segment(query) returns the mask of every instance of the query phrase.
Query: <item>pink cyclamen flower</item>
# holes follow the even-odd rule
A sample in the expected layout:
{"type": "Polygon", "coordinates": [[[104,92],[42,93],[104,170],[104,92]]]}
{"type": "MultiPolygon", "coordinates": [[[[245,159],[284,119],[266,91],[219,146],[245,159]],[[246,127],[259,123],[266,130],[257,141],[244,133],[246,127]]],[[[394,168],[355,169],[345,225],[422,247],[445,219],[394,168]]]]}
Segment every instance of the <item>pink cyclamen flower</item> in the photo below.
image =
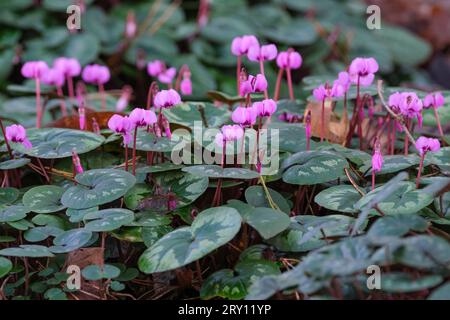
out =
{"type": "Polygon", "coordinates": [[[430,108],[439,108],[443,106],[445,102],[445,99],[441,92],[435,92],[437,93],[432,93],[427,95],[423,101],[423,107],[427,109],[430,108]]]}
{"type": "Polygon", "coordinates": [[[403,102],[404,97],[402,93],[397,92],[392,94],[389,97],[388,104],[391,109],[397,114],[398,114],[401,112],[400,108],[403,102]]]}
{"type": "Polygon", "coordinates": [[[6,131],[5,135],[7,140],[11,142],[17,143],[21,143],[26,149],[32,148],[32,143],[28,140],[25,128],[23,126],[14,124],[13,125],[6,127],[6,131]]]}
{"type": "Polygon", "coordinates": [[[117,112],[121,112],[124,110],[125,110],[129,103],[129,101],[131,97],[132,92],[132,88],[129,85],[125,85],[122,89],[122,93],[118,100],[117,101],[116,106],[116,110],[117,112]]]}
{"type": "Polygon", "coordinates": [[[280,69],[285,69],[289,67],[291,69],[299,69],[302,64],[302,59],[301,55],[297,52],[292,50],[291,51],[287,50],[289,51],[284,51],[279,53],[276,60],[277,64],[280,69]]]}
{"type": "Polygon", "coordinates": [[[131,129],[133,128],[132,123],[128,117],[119,115],[115,114],[117,115],[114,115],[109,119],[108,124],[109,129],[116,133],[121,134],[123,137],[123,141],[126,146],[130,143],[132,137],[130,133],[131,129]]]}
{"type": "Polygon", "coordinates": [[[50,68],[52,69],[47,69],[47,71],[43,73],[42,78],[42,82],[48,85],[60,87],[64,85],[65,79],[64,73],[59,69],[55,68],[50,68]]]}
{"type": "Polygon", "coordinates": [[[153,124],[157,122],[157,118],[155,113],[153,111],[140,108],[136,108],[129,114],[129,119],[134,127],[142,127],[147,126],[153,124]]]}
{"type": "Polygon", "coordinates": [[[94,64],[86,66],[83,70],[82,75],[83,80],[87,83],[96,84],[96,85],[100,85],[104,84],[109,81],[110,77],[110,72],[108,67],[95,64],[94,64]]]}
{"type": "Polygon", "coordinates": [[[349,69],[349,73],[354,84],[358,83],[362,86],[367,86],[371,85],[374,79],[374,74],[378,71],[379,67],[377,61],[373,58],[355,58],[350,65],[349,69]]]}
{"type": "Polygon", "coordinates": [[[267,45],[260,46],[258,45],[254,45],[249,48],[247,55],[248,59],[251,61],[257,62],[262,61],[269,61],[274,60],[277,56],[278,50],[277,52],[277,47],[273,44],[269,44],[267,45]]]}
{"type": "Polygon", "coordinates": [[[43,74],[47,72],[48,68],[49,68],[46,62],[42,61],[29,61],[24,64],[21,69],[21,74],[26,78],[31,78],[35,79],[38,78],[40,79],[43,75],[43,74]]]}
{"type": "Polygon", "coordinates": [[[158,80],[162,83],[168,84],[172,83],[172,82],[176,75],[176,68],[172,67],[170,68],[165,70],[158,75],[158,80]]]}
{"type": "Polygon", "coordinates": [[[316,100],[320,102],[322,102],[327,99],[331,99],[334,97],[339,97],[343,95],[344,93],[344,87],[339,83],[335,82],[331,88],[327,83],[324,87],[324,85],[320,85],[320,86],[313,90],[313,95],[316,100]]]}
{"type": "Polygon", "coordinates": [[[380,172],[382,168],[383,162],[384,164],[383,156],[382,156],[380,148],[375,148],[372,158],[372,171],[375,172],[380,172]]]}
{"type": "Polygon", "coordinates": [[[82,167],[80,159],[77,153],[75,148],[73,148],[72,151],[72,161],[75,171],[76,174],[82,174],[84,171],[83,167],[82,167]]]}
{"type": "Polygon", "coordinates": [[[165,63],[160,60],[156,60],[149,62],[147,65],[147,71],[150,76],[155,77],[159,76],[165,69],[165,63]]]}
{"type": "Polygon", "coordinates": [[[248,52],[249,48],[255,46],[259,46],[259,43],[257,39],[254,35],[245,35],[241,37],[235,37],[232,42],[231,47],[231,51],[233,55],[238,56],[246,55],[248,52]]]}
{"type": "Polygon", "coordinates": [[[421,156],[425,154],[430,151],[432,152],[436,152],[440,150],[440,143],[438,139],[432,138],[428,138],[424,136],[420,136],[416,141],[416,142],[415,146],[421,156]]]}
{"type": "Polygon", "coordinates": [[[255,78],[255,76],[249,75],[247,80],[240,83],[240,94],[241,96],[245,96],[251,93],[263,92],[267,90],[268,84],[267,80],[263,74],[257,74],[255,78]]]}
{"type": "Polygon", "coordinates": [[[177,91],[173,89],[168,89],[170,90],[162,90],[156,94],[154,100],[154,104],[156,108],[169,108],[176,105],[181,103],[181,98],[177,91]]]}
{"type": "Polygon", "coordinates": [[[180,87],[181,93],[184,95],[191,95],[192,93],[192,83],[190,77],[185,77],[181,82],[180,87]]]}
{"type": "Polygon", "coordinates": [[[238,140],[242,138],[244,134],[244,131],[241,126],[237,125],[225,125],[221,128],[221,132],[217,134],[215,139],[215,143],[220,146],[223,147],[226,142],[238,140]]]}
{"type": "Polygon", "coordinates": [[[269,117],[274,113],[276,112],[277,108],[277,103],[272,99],[266,99],[259,102],[255,102],[252,107],[257,110],[256,111],[257,115],[261,117],[269,117]]]}
{"type": "Polygon", "coordinates": [[[53,64],[53,68],[59,69],[65,75],[63,76],[74,77],[79,76],[81,72],[81,66],[78,60],[74,58],[71,58],[61,57],[54,60],[53,64]]]}
{"type": "Polygon", "coordinates": [[[233,121],[234,122],[243,126],[251,126],[255,124],[256,123],[257,113],[257,109],[253,106],[248,108],[242,107],[237,107],[233,112],[231,117],[233,121]]]}
{"type": "Polygon", "coordinates": [[[333,82],[335,83],[342,86],[344,90],[344,94],[345,93],[350,89],[351,84],[351,80],[350,76],[348,72],[343,71],[338,74],[338,79],[337,79],[333,82]]]}
{"type": "Polygon", "coordinates": [[[405,92],[401,94],[403,98],[401,101],[400,106],[400,111],[402,115],[408,118],[412,118],[416,117],[418,120],[419,126],[423,125],[422,124],[422,116],[421,112],[422,112],[423,105],[422,101],[418,98],[417,94],[413,92],[405,92]]]}

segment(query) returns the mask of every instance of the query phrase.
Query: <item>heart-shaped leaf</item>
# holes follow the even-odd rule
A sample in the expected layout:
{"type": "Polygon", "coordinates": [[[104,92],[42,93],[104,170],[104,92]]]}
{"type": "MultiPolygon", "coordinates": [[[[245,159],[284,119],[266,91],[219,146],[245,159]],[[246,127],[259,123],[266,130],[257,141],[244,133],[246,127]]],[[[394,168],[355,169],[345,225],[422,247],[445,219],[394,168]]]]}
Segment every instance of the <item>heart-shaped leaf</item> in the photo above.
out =
{"type": "Polygon", "coordinates": [[[99,147],[104,141],[104,137],[87,131],[83,131],[67,129],[52,128],[50,129],[31,129],[26,132],[33,147],[28,149],[19,143],[12,143],[11,145],[13,149],[33,157],[48,159],[52,159],[70,157],[72,154],[72,150],[75,149],[79,155],[93,150],[99,147]]]}
{"type": "MultiPolygon", "coordinates": [[[[410,182],[400,182],[399,187],[392,193],[378,204],[379,209],[386,214],[412,214],[419,211],[433,202],[433,196],[430,194],[416,189],[414,184],[410,182]]],[[[370,192],[360,199],[355,205],[356,209],[360,210],[367,206],[378,193],[383,191],[384,185],[370,192]]],[[[375,214],[375,210],[371,209],[375,214]]]]}
{"type": "Polygon", "coordinates": [[[243,217],[246,223],[253,227],[261,235],[263,239],[268,239],[273,237],[285,230],[290,226],[290,221],[289,217],[286,213],[269,208],[258,207],[260,208],[253,208],[247,212],[245,214],[243,217]]]}
{"type": "Polygon", "coordinates": [[[0,163],[0,170],[10,170],[22,167],[28,164],[31,160],[27,158],[22,158],[18,159],[14,159],[5,161],[0,163]]]}
{"type": "MultiPolygon", "coordinates": [[[[249,186],[245,191],[245,198],[248,203],[254,207],[270,207],[269,202],[262,186],[249,186]]],[[[288,214],[290,213],[290,206],[286,199],[282,195],[276,191],[268,188],[269,195],[280,210],[288,214]]]]}
{"type": "Polygon", "coordinates": [[[64,232],[64,231],[56,227],[50,226],[42,226],[38,227],[32,228],[24,232],[24,238],[29,242],[39,242],[44,240],[51,236],[55,237],[64,232]]]}
{"type": "MultiPolygon", "coordinates": [[[[178,143],[177,141],[173,141],[166,137],[157,137],[153,134],[148,132],[144,129],[139,129],[136,140],[136,149],[142,151],[165,152],[170,152],[178,143]]],[[[128,147],[133,149],[133,140],[128,147]]]]}
{"type": "Polygon", "coordinates": [[[304,215],[292,217],[291,219],[291,223],[288,229],[282,233],[268,241],[271,244],[282,251],[299,252],[309,251],[323,246],[327,243],[327,239],[329,238],[341,236],[348,236],[350,232],[350,228],[354,221],[353,218],[342,215],[331,215],[320,217],[304,215]]]}
{"type": "Polygon", "coordinates": [[[23,206],[19,206],[13,205],[15,206],[10,206],[3,209],[0,209],[0,222],[11,222],[18,221],[25,218],[30,211],[27,207],[23,206]]]}
{"type": "Polygon", "coordinates": [[[112,231],[117,229],[124,225],[130,224],[134,219],[134,215],[132,211],[125,209],[106,209],[90,213],[85,216],[85,220],[90,221],[86,223],[85,228],[87,231],[98,232],[103,232],[112,231]]]}
{"type": "Polygon", "coordinates": [[[106,264],[102,266],[94,265],[90,265],[82,269],[82,275],[86,280],[95,281],[103,279],[110,279],[118,277],[120,274],[120,269],[115,266],[108,264],[106,264]]]}
{"type": "Polygon", "coordinates": [[[344,170],[348,165],[347,161],[343,158],[334,153],[323,151],[303,151],[293,155],[284,161],[282,165],[283,175],[283,181],[287,183],[301,185],[311,185],[318,184],[335,180],[344,174],[344,170]]]}
{"type": "Polygon", "coordinates": [[[53,254],[49,251],[47,247],[40,245],[22,245],[19,247],[13,247],[0,250],[0,255],[6,256],[25,257],[53,257],[53,254]]]}
{"type": "Polygon", "coordinates": [[[86,229],[81,228],[79,229],[74,229],[63,232],[56,236],[53,241],[54,245],[48,249],[54,253],[65,253],[73,251],[78,249],[84,246],[89,243],[92,237],[92,232],[86,229]]]}
{"type": "Polygon", "coordinates": [[[115,169],[93,169],[95,170],[90,170],[76,176],[75,179],[78,183],[78,185],[68,188],[62,197],[61,201],[66,207],[76,209],[86,209],[111,202],[125,195],[128,190],[133,187],[136,181],[135,177],[126,171],[115,169]]]}
{"type": "Polygon", "coordinates": [[[61,187],[53,185],[44,185],[42,186],[35,187],[27,191],[24,195],[22,199],[23,204],[32,211],[38,213],[51,213],[63,210],[66,206],[61,203],[61,198],[65,190],[61,187]]]}
{"type": "Polygon", "coordinates": [[[0,257],[0,278],[4,277],[6,275],[12,270],[13,266],[12,262],[10,260],[3,257],[0,257]]]}
{"type": "Polygon", "coordinates": [[[199,214],[190,227],[185,227],[179,228],[169,233],[156,242],[155,244],[144,252],[139,259],[138,264],[140,270],[145,273],[151,273],[167,271],[183,266],[199,259],[233,239],[239,230],[241,223],[241,218],[239,214],[235,209],[226,207],[217,207],[208,209],[199,214]]]}
{"type": "Polygon", "coordinates": [[[0,188],[0,207],[7,204],[10,204],[17,200],[19,196],[19,190],[15,188],[7,187],[3,188],[0,188]]]}
{"type": "Polygon", "coordinates": [[[356,191],[354,187],[347,185],[338,185],[326,189],[317,194],[314,199],[316,203],[325,208],[335,211],[351,213],[357,212],[359,210],[354,209],[354,205],[362,196],[356,191]]]}
{"type": "Polygon", "coordinates": [[[243,179],[254,179],[259,177],[258,172],[243,168],[223,168],[217,165],[199,165],[193,166],[183,168],[182,170],[196,176],[208,177],[215,178],[243,179]]]}

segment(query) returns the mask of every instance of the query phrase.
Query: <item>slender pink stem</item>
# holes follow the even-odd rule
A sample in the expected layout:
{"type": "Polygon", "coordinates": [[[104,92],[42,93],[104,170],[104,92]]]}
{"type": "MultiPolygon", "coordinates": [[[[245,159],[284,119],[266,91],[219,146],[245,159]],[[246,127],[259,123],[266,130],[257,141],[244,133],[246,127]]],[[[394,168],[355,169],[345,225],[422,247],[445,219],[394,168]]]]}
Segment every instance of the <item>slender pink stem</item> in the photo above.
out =
{"type": "Polygon", "coordinates": [[[36,77],[35,81],[36,89],[36,111],[37,115],[36,122],[36,126],[37,128],[41,128],[42,120],[42,110],[40,100],[40,81],[39,77],[36,77]]]}
{"type": "Polygon", "coordinates": [[[281,83],[284,71],[284,69],[280,68],[278,73],[276,83],[274,96],[274,100],[277,101],[278,101],[280,92],[281,83]]]}
{"type": "Polygon", "coordinates": [[[64,94],[61,86],[57,86],[57,93],[61,98],[60,108],[61,110],[62,116],[65,117],[67,116],[67,111],[65,102],[64,98],[64,94]]]}
{"type": "Polygon", "coordinates": [[[241,94],[240,93],[240,78],[241,68],[242,60],[241,56],[238,56],[237,59],[236,77],[237,83],[237,95],[241,94]]]}
{"type": "Polygon", "coordinates": [[[293,89],[291,73],[291,69],[288,67],[286,70],[287,75],[287,79],[289,91],[290,100],[295,100],[293,89]]]}
{"type": "Polygon", "coordinates": [[[132,174],[135,175],[136,175],[136,150],[137,132],[138,128],[136,127],[135,126],[134,135],[134,140],[133,145],[132,158],[133,156],[132,163],[132,174]]]}
{"type": "MultiPolygon", "coordinates": [[[[260,70],[261,74],[265,77],[264,62],[265,61],[261,60],[259,61],[260,65],[260,70]]],[[[267,88],[264,92],[264,98],[267,99],[269,98],[267,88]]]]}
{"type": "Polygon", "coordinates": [[[419,188],[420,182],[421,174],[423,167],[425,157],[426,153],[425,151],[421,156],[419,168],[418,173],[416,180],[416,188],[419,188]]]}
{"type": "Polygon", "coordinates": [[[439,116],[437,110],[438,109],[434,107],[433,109],[437,124],[439,132],[441,137],[444,137],[443,129],[442,129],[439,116]]]}
{"type": "Polygon", "coordinates": [[[100,95],[101,95],[101,109],[102,111],[106,111],[106,99],[105,90],[103,84],[99,84],[98,86],[100,95]]]}
{"type": "Polygon", "coordinates": [[[320,141],[323,142],[324,138],[324,134],[325,128],[324,130],[325,116],[324,114],[325,110],[325,98],[322,102],[321,115],[321,128],[320,137],[320,141]]]}

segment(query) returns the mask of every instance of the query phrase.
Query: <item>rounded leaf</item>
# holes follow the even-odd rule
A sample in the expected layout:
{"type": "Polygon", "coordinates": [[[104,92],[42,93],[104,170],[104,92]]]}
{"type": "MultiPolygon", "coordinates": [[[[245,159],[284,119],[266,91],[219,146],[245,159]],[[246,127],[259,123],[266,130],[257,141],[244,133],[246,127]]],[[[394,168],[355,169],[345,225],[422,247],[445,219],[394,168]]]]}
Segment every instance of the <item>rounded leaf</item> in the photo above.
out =
{"type": "Polygon", "coordinates": [[[51,213],[59,211],[65,208],[65,205],[61,204],[61,197],[65,190],[61,187],[52,185],[44,185],[42,186],[35,187],[27,191],[24,195],[22,199],[23,204],[32,211],[38,213],[51,213]]]}

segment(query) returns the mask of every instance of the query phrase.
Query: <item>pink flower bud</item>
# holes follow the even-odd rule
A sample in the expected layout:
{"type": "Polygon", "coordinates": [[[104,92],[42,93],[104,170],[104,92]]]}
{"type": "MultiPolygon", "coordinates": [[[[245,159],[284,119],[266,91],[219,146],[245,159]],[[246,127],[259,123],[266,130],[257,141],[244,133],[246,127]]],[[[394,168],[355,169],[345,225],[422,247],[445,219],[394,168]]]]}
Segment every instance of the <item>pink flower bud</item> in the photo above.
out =
{"type": "Polygon", "coordinates": [[[77,153],[75,147],[72,151],[72,160],[74,167],[76,175],[77,174],[82,174],[84,171],[82,166],[81,163],[80,159],[77,153]]]}

